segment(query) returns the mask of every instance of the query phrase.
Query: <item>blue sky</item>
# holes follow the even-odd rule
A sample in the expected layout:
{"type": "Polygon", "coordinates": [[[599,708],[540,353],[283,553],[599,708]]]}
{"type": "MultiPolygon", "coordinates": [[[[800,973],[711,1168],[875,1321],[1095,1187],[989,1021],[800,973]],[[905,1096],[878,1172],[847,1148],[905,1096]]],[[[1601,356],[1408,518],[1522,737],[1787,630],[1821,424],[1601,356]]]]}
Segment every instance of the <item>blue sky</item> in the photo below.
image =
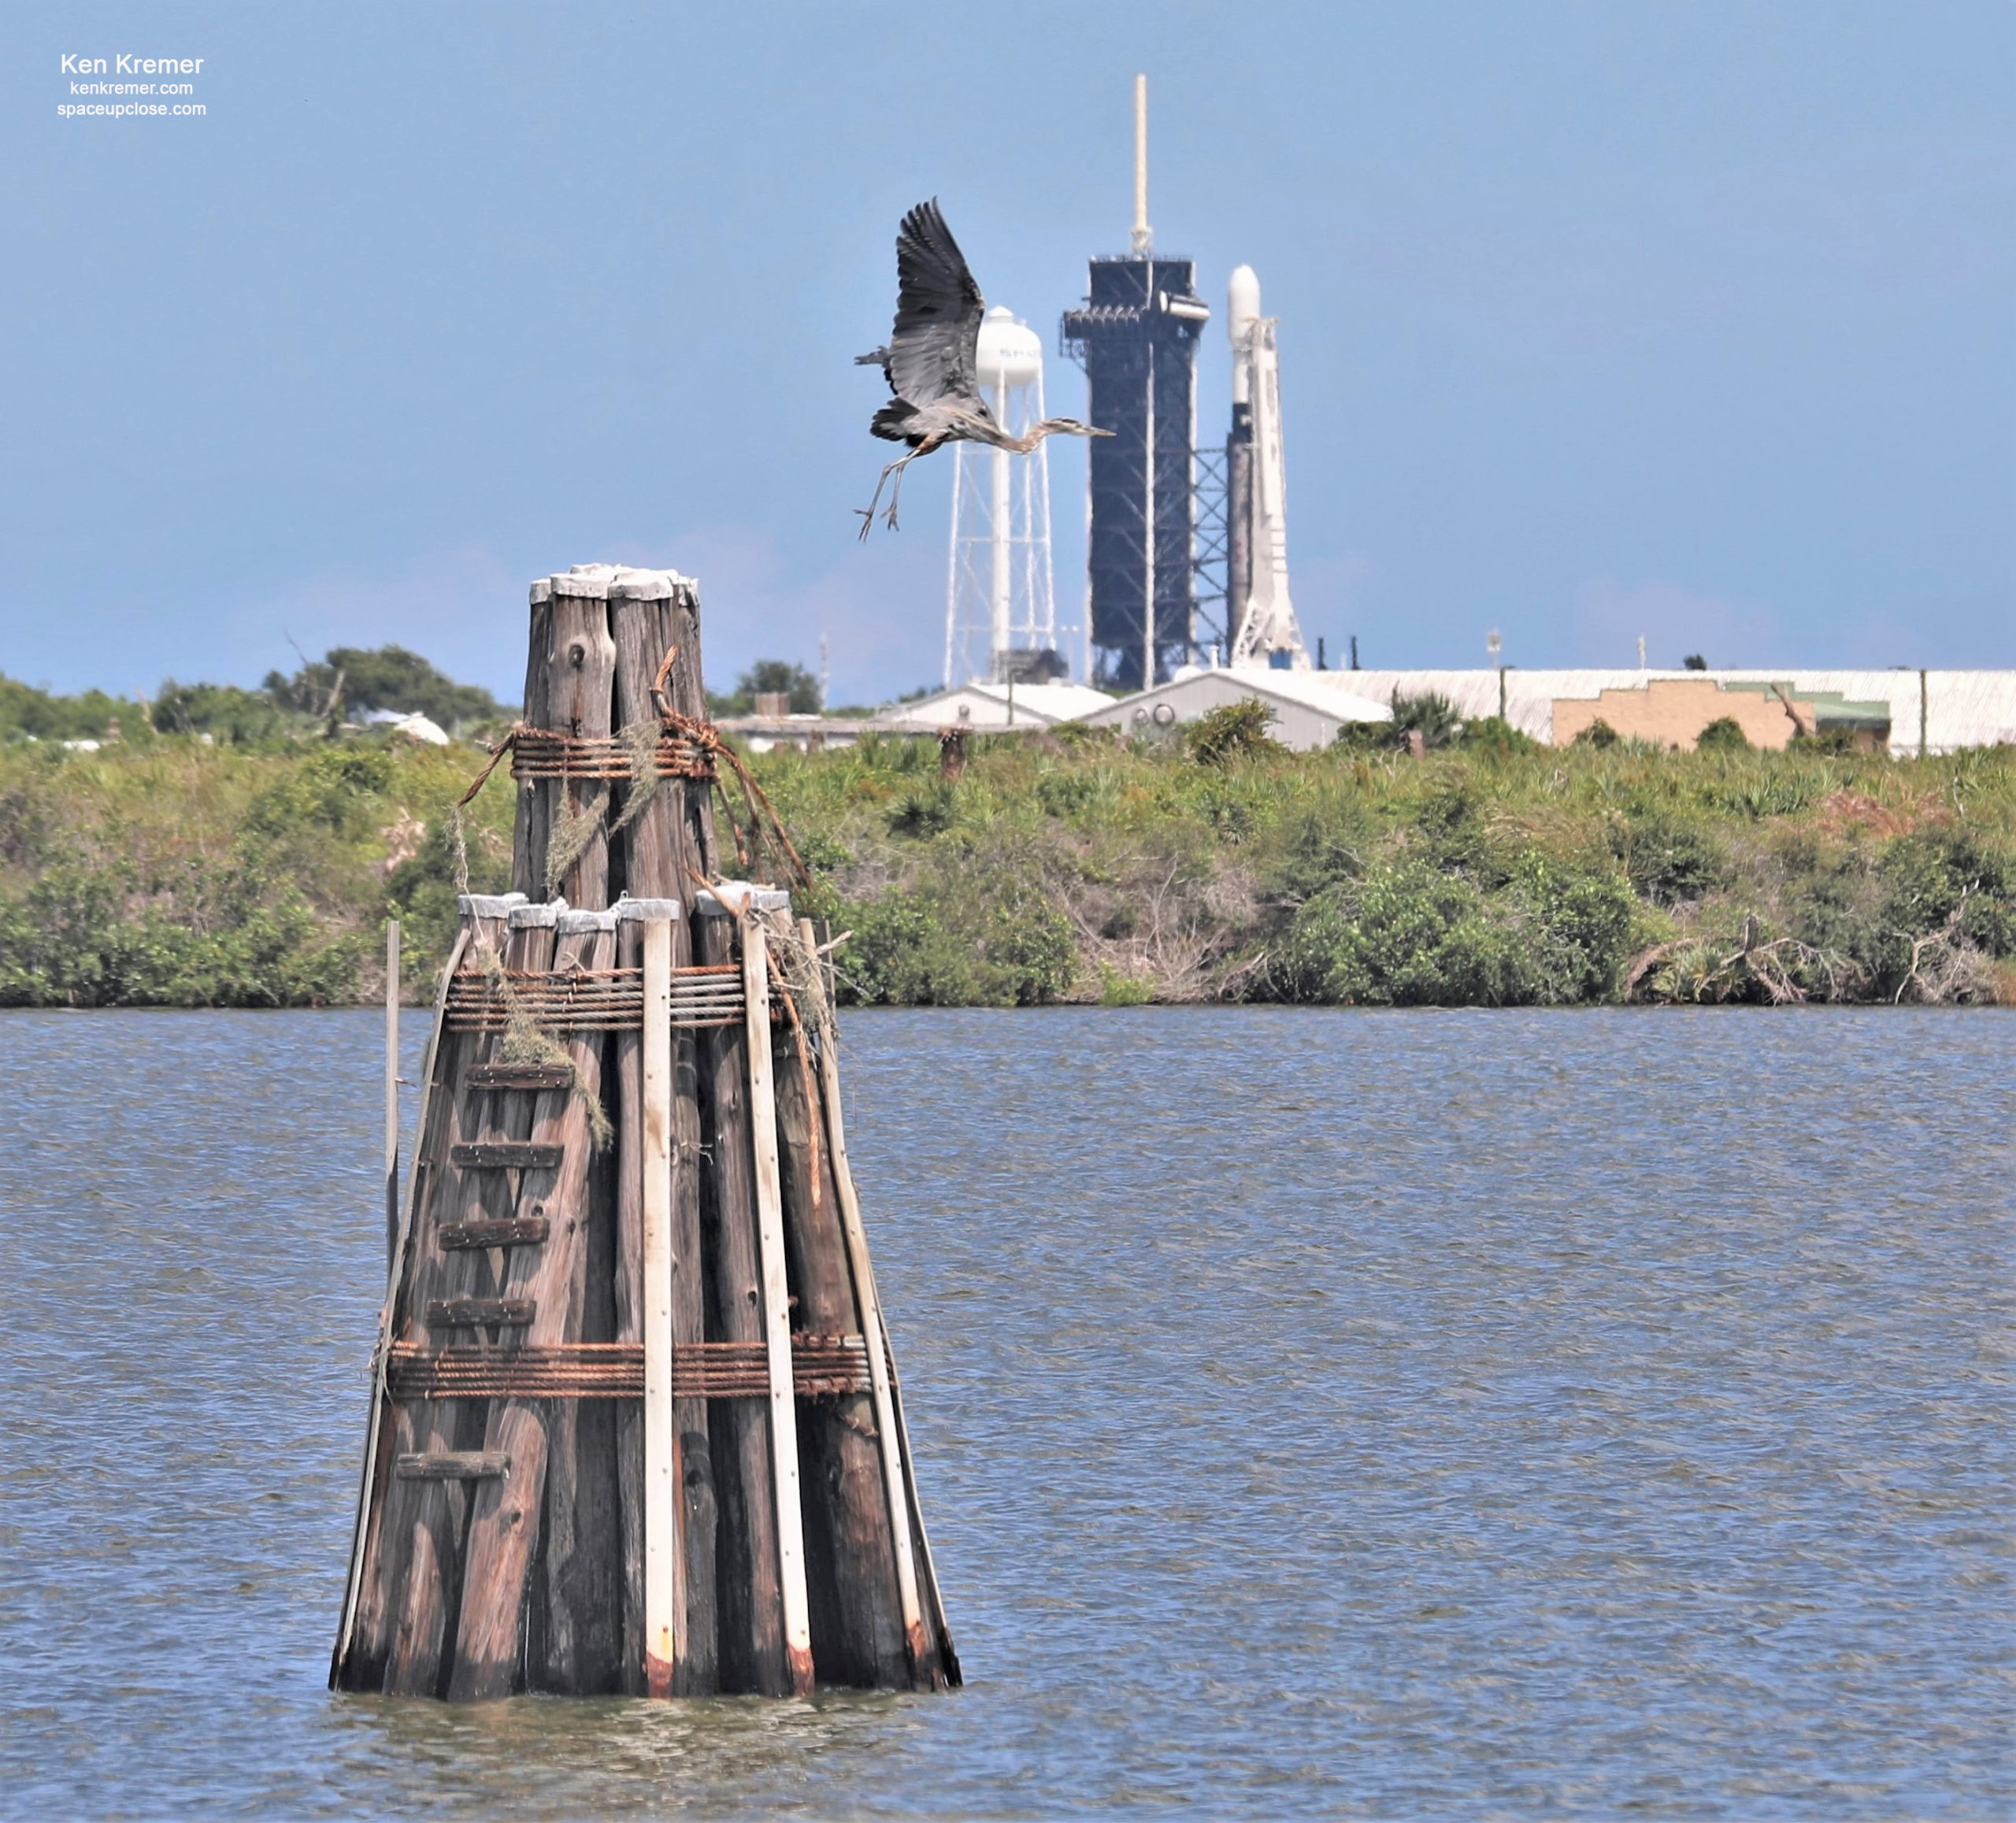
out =
{"type": "MultiPolygon", "coordinates": [[[[1131,75],[1151,76],[1157,246],[1193,255],[1215,310],[1202,354],[1201,435],[1222,435],[1225,276],[1249,261],[1280,324],[1292,584],[1306,632],[1376,664],[1480,664],[1493,627],[1512,663],[1632,662],[1642,632],[1655,662],[2016,665],[2016,11],[2005,0],[1753,4],[878,5],[409,4],[54,6],[15,0],[0,18],[1,545],[13,587],[0,617],[0,670],[62,688],[150,689],[168,674],[250,682],[304,649],[397,639],[515,698],[526,580],[588,559],[669,563],[701,578],[713,677],[766,654],[813,662],[827,634],[836,698],[869,698],[936,679],[941,647],[948,464],[912,470],[902,532],[858,545],[854,518],[887,451],[865,435],[880,380],[850,361],[887,332],[897,217],[937,195],[988,292],[1054,338],[1091,254],[1122,249],[1130,211],[1131,75]],[[202,120],[61,120],[64,54],[202,57],[202,120]]],[[[1053,445],[1060,601],[1082,594],[1082,447],[1053,445]]],[[[1082,407],[1077,370],[1052,361],[1051,409],[1082,407]]]]}

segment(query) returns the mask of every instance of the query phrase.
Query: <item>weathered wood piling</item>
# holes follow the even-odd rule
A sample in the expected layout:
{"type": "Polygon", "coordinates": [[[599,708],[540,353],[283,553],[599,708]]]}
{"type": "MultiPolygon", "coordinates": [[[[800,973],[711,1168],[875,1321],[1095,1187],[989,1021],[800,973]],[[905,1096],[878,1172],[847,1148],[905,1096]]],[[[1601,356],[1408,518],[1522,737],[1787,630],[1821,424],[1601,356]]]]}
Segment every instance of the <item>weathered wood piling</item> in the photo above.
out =
{"type": "MultiPolygon", "coordinates": [[[[330,1681],[343,1690],[472,1699],[511,1694],[805,1694],[818,1684],[931,1689],[959,1681],[919,1510],[900,1400],[844,1143],[833,1011],[816,936],[780,887],[724,880],[716,848],[716,773],[736,764],[705,720],[697,591],[676,574],[590,565],[533,585],[524,719],[509,742],[517,796],[512,893],[462,897],[461,927],[435,1009],[410,1171],[395,1225],[350,1570],[330,1681]]],[[[741,780],[751,823],[735,849],[768,873],[791,858],[782,831],[759,826],[760,794],[741,780]]]]}

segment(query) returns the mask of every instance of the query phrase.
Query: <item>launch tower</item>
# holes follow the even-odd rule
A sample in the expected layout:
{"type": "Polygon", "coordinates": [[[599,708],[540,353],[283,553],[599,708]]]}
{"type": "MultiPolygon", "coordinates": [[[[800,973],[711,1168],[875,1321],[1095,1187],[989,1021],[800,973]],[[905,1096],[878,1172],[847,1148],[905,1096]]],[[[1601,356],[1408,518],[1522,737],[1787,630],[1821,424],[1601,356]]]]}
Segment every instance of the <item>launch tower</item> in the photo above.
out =
{"type": "Polygon", "coordinates": [[[1147,217],[1146,77],[1136,78],[1135,218],[1128,254],[1092,259],[1084,305],[1063,315],[1062,346],[1087,372],[1089,422],[1114,434],[1089,443],[1088,624],[1095,679],[1128,690],[1149,687],[1193,656],[1196,605],[1193,555],[1195,351],[1210,308],[1195,295],[1193,261],[1155,256],[1147,217]]]}

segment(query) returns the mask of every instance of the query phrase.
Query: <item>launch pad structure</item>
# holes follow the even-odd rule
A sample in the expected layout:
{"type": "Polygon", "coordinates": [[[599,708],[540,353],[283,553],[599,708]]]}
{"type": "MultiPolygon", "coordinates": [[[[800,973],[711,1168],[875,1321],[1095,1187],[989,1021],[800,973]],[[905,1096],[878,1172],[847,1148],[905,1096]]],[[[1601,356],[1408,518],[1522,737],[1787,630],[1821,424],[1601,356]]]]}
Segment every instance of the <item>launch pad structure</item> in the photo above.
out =
{"type": "Polygon", "coordinates": [[[1135,217],[1129,253],[1091,261],[1086,302],[1062,318],[1062,347],[1087,372],[1090,422],[1113,434],[1089,446],[1088,613],[1095,680],[1129,690],[1148,687],[1191,658],[1195,643],[1195,352],[1210,309],[1196,294],[1193,260],[1155,255],[1147,217],[1146,79],[1136,79],[1135,217]]]}
{"type": "Polygon", "coordinates": [[[1184,665],[1223,661],[1239,668],[1307,669],[1310,663],[1289,598],[1285,545],[1285,490],[1274,320],[1260,316],[1258,281],[1248,265],[1233,272],[1228,296],[1233,362],[1233,422],[1222,447],[1198,447],[1195,355],[1210,309],[1197,294],[1193,260],[1155,254],[1147,209],[1146,77],[1136,76],[1135,93],[1135,209],[1129,253],[1091,260],[1085,302],[1061,319],[1061,346],[1087,373],[1089,422],[1106,432],[1088,447],[1087,681],[1125,690],[1151,689],[1184,665]],[[1201,624],[1212,608],[1217,626],[1201,624]]]}

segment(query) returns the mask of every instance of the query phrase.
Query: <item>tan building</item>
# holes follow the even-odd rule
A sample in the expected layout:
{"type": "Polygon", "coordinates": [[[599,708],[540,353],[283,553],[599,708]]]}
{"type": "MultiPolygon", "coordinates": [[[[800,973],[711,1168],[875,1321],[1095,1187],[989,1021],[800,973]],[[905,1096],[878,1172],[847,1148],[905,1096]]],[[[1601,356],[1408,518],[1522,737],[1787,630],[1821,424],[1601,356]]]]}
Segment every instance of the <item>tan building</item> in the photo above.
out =
{"type": "Polygon", "coordinates": [[[1810,698],[1803,698],[1786,685],[1725,687],[1718,680],[1699,678],[1651,678],[1640,687],[1603,688],[1593,698],[1556,698],[1552,706],[1551,744],[1566,747],[1600,721],[1621,739],[1691,751],[1705,728],[1724,719],[1736,721],[1751,747],[1782,750],[1796,735],[1817,733],[1823,719],[1820,705],[1810,698]]]}

